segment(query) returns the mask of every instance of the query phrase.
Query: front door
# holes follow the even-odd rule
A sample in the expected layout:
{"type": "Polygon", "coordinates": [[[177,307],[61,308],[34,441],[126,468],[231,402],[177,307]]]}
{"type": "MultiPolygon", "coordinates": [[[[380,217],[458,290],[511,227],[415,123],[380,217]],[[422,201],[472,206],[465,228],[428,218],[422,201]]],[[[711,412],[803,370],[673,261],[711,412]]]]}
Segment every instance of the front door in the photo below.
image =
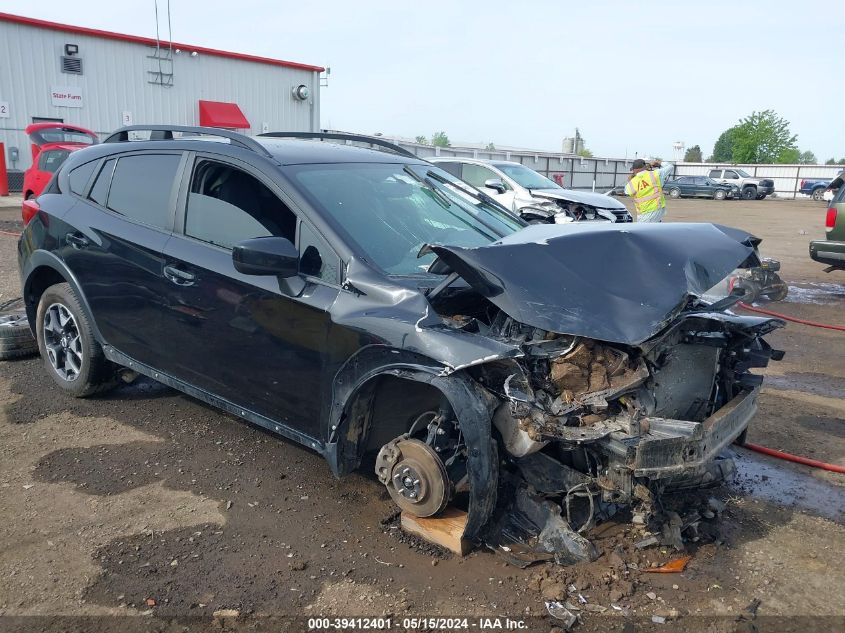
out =
{"type": "Polygon", "coordinates": [[[514,210],[514,200],[515,194],[513,190],[499,174],[484,166],[468,163],[463,163],[462,169],[461,179],[479,189],[489,195],[498,202],[509,209],[514,210]],[[506,188],[506,192],[502,193],[496,190],[486,187],[484,183],[491,179],[500,180],[506,188]]]}
{"type": "Polygon", "coordinates": [[[163,313],[162,338],[170,353],[162,370],[207,392],[315,438],[323,436],[318,424],[320,417],[322,373],[330,321],[328,310],[338,294],[339,262],[327,244],[309,226],[298,219],[268,179],[244,165],[199,155],[195,160],[184,210],[177,232],[165,247],[163,273],[168,280],[163,313]],[[232,262],[231,248],[241,240],[266,236],[286,237],[300,247],[302,276],[283,281],[273,276],[247,276],[236,271],[232,262]]]}

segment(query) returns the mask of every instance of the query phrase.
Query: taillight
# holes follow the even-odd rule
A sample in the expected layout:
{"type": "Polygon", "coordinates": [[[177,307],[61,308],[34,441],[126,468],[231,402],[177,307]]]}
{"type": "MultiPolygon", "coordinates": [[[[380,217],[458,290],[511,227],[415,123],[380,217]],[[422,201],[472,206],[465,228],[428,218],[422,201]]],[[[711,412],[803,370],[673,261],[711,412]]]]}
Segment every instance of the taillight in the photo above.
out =
{"type": "Polygon", "coordinates": [[[26,226],[40,210],[40,207],[34,199],[28,199],[23,201],[22,208],[22,218],[24,226],[26,226]]]}
{"type": "Polygon", "coordinates": [[[834,227],[836,223],[837,214],[837,210],[834,206],[827,209],[825,224],[826,231],[831,231],[834,227]]]}
{"type": "Polygon", "coordinates": [[[804,180],[801,180],[800,183],[800,187],[801,189],[805,188],[806,182],[808,181],[804,180]]]}

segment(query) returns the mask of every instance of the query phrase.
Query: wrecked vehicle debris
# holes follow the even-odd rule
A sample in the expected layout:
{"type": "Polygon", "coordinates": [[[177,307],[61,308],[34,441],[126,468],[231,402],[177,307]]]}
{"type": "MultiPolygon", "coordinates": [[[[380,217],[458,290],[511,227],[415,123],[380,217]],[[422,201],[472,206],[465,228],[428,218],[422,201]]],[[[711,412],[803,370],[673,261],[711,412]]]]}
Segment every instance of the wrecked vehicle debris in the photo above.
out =
{"type": "MultiPolygon", "coordinates": [[[[755,410],[761,379],[750,371],[780,357],[761,338],[783,322],[726,313],[735,296],[710,305],[699,298],[734,269],[759,265],[756,238],[741,231],[711,224],[638,225],[597,222],[529,225],[433,165],[375,138],[362,140],[388,152],[324,141],[362,142],[360,137],[318,133],[316,140],[229,136],[235,144],[185,137],[127,143],[133,128],[119,131],[102,144],[73,154],[56,174],[56,189],[24,229],[18,252],[28,319],[33,330],[77,342],[94,353],[79,367],[57,342],[45,352],[45,369],[59,388],[77,397],[103,391],[122,368],[148,376],[321,453],[339,477],[375,460],[375,472],[401,510],[423,517],[436,516],[450,504],[467,512],[463,537],[512,555],[519,563],[550,559],[563,563],[594,558],[597,551],[583,534],[623,506],[635,507],[644,524],[652,523],[664,491],[715,484],[732,470],[719,451],[743,434],[755,410]],[[219,181],[226,181],[230,207],[243,196],[246,208],[268,210],[254,217],[245,211],[237,230],[199,240],[177,231],[168,238],[164,255],[175,262],[162,295],[147,294],[161,260],[144,260],[137,226],[80,197],[67,198],[69,172],[87,163],[162,149],[204,155],[211,148],[230,162],[200,157],[184,169],[184,190],[199,187],[196,200],[217,200],[219,181]],[[127,296],[147,307],[160,327],[131,328],[113,308],[127,296]],[[95,265],[104,256],[140,275],[136,283],[115,288],[108,268],[95,265]],[[84,252],[67,245],[66,233],[76,231],[91,237],[84,252]],[[100,236],[118,229],[128,249],[100,236]],[[235,165],[247,164],[261,179],[235,165]]],[[[220,130],[154,128],[142,130],[220,135],[220,130]]],[[[98,171],[107,184],[116,171],[98,171]]],[[[189,212],[182,196],[178,213],[189,212]]]]}

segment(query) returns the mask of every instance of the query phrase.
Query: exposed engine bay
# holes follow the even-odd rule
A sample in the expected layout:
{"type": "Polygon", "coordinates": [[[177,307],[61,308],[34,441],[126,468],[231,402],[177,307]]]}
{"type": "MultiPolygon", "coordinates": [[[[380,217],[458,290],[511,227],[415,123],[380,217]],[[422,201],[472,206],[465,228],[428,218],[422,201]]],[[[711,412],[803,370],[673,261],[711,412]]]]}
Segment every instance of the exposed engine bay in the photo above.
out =
{"type": "MultiPolygon", "coordinates": [[[[733,472],[732,462],[719,456],[724,448],[743,436],[754,413],[762,377],[751,372],[783,357],[761,338],[784,323],[774,319],[738,316],[725,311],[739,296],[709,305],[691,293],[682,293],[683,302],[636,332],[627,323],[662,308],[641,304],[640,313],[618,314],[607,323],[590,322],[573,307],[564,315],[548,301],[521,308],[533,324],[516,319],[519,309],[494,288],[490,267],[484,268],[482,249],[461,252],[462,260],[449,257],[458,251],[437,252],[470,283],[456,288],[439,287],[428,299],[447,328],[488,338],[518,349],[518,353],[506,358],[482,358],[468,366],[450,368],[448,372],[464,371],[494,399],[492,422],[499,463],[499,483],[495,509],[480,540],[518,565],[551,558],[563,564],[596,558],[598,552],[582,534],[623,507],[635,509],[644,521],[661,520],[661,495],[669,491],[717,485],[733,472]],[[606,339],[583,335],[589,332],[611,333],[606,339]],[[558,331],[540,325],[558,323],[558,331]]],[[[375,471],[401,509],[422,516],[434,516],[468,489],[466,457],[475,447],[465,444],[454,412],[445,407],[414,423],[410,431],[381,448],[375,471]]],[[[678,266],[687,283],[708,287],[712,275],[728,274],[732,265],[726,261],[723,267],[705,273],[682,263],[678,266]]],[[[518,255],[508,262],[518,267],[518,255]]],[[[531,293],[530,283],[519,290],[531,293]]]]}

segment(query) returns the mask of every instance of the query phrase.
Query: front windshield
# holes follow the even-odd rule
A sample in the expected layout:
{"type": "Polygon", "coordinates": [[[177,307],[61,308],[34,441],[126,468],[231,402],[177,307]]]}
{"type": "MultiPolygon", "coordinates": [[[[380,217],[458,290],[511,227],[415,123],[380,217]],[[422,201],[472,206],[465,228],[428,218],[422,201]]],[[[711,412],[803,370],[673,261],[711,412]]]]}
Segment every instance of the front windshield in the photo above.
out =
{"type": "Polygon", "coordinates": [[[444,244],[469,247],[486,245],[522,228],[523,224],[506,210],[492,202],[481,201],[464,192],[462,183],[443,170],[430,165],[347,163],[299,165],[290,168],[295,184],[314,206],[331,216],[360,248],[366,256],[388,274],[408,275],[425,273],[436,257],[433,253],[417,258],[420,248],[426,244],[444,244]]]}
{"type": "Polygon", "coordinates": [[[557,183],[522,165],[506,163],[499,163],[494,165],[509,177],[526,189],[538,189],[561,188],[557,183]]]}
{"type": "Polygon", "coordinates": [[[746,178],[752,177],[748,173],[741,169],[735,169],[736,173],[741,177],[746,178]]]}

